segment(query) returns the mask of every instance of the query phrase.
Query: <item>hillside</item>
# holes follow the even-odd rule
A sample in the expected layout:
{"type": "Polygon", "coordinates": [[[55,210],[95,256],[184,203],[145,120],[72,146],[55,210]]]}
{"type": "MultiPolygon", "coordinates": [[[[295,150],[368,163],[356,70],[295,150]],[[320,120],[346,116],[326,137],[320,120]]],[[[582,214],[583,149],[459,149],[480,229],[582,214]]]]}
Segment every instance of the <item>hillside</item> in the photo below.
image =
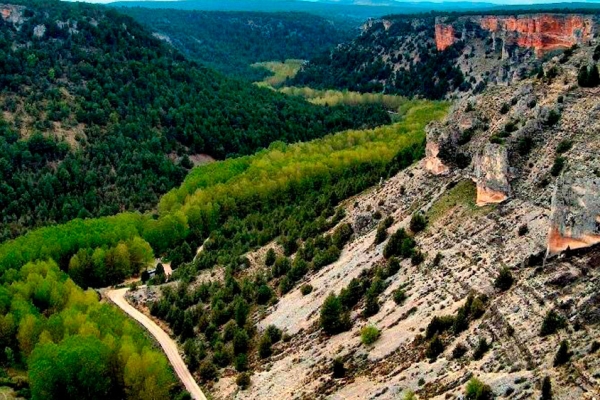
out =
{"type": "MultiPolygon", "coordinates": [[[[482,398],[517,398],[592,399],[600,395],[598,292],[600,231],[598,193],[600,130],[597,69],[600,47],[595,37],[577,47],[540,60],[541,69],[533,76],[516,77],[509,85],[490,83],[481,93],[469,94],[455,103],[444,120],[428,124],[425,159],[340,202],[328,215],[312,215],[303,205],[279,226],[279,239],[271,242],[258,232],[270,228],[252,214],[212,232],[191,263],[184,263],[175,273],[180,282],[175,287],[146,289],[129,297],[134,304],[167,322],[184,347],[190,363],[215,398],[413,398],[459,398],[467,393],[485,393],[482,398]],[[186,328],[185,318],[201,318],[197,326],[186,328]],[[243,258],[230,258],[231,250],[245,254],[243,258]]],[[[188,199],[189,187],[164,197],[160,212],[211,213],[202,206],[210,196],[202,191],[188,199]]],[[[337,192],[337,183],[318,192],[323,197],[337,192]]]]}
{"type": "Polygon", "coordinates": [[[351,39],[358,31],[359,22],[347,22],[341,19],[326,19],[312,14],[298,13],[218,12],[192,11],[169,9],[122,8],[119,11],[132,17],[152,31],[154,36],[172,45],[189,58],[228,75],[252,81],[258,81],[268,75],[268,71],[249,67],[254,63],[274,60],[297,59],[309,59],[338,44],[351,39]]]}
{"type": "Polygon", "coordinates": [[[380,92],[437,99],[442,98],[460,98],[467,94],[480,92],[490,83],[508,84],[537,72],[540,61],[551,54],[553,50],[562,50],[590,40],[598,25],[596,14],[537,14],[533,12],[515,15],[503,11],[488,15],[404,16],[398,15],[367,21],[360,36],[311,61],[296,76],[290,84],[321,89],[342,88],[364,92],[380,92]]]}
{"type": "Polygon", "coordinates": [[[111,215],[123,210],[149,210],[156,204],[160,195],[180,183],[194,161],[209,156],[218,159],[237,154],[250,154],[276,140],[290,142],[309,140],[339,130],[379,125],[391,121],[382,108],[320,107],[235,80],[231,80],[185,59],[179,52],[162,43],[131,18],[102,7],[54,2],[26,2],[21,5],[3,5],[0,21],[0,101],[3,106],[0,127],[0,240],[16,236],[30,227],[68,221],[76,217],[111,215]]]}

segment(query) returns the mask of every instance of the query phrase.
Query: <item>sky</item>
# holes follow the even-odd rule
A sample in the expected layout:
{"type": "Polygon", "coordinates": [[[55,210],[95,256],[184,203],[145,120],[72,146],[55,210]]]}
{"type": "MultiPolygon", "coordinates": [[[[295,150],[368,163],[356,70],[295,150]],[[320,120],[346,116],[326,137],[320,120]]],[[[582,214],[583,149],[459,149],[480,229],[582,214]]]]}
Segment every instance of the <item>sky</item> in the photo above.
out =
{"type": "MultiPolygon", "coordinates": [[[[577,2],[582,3],[599,3],[600,0],[474,0],[475,3],[488,3],[510,5],[538,4],[557,3],[577,2]]],[[[388,0],[400,5],[404,2],[413,3],[425,2],[436,3],[464,2],[465,3],[470,1],[466,0],[412,0],[408,1],[400,0],[388,0]]],[[[139,0],[67,0],[70,1],[83,1],[91,3],[97,3],[106,4],[115,1],[141,1],[139,0]]],[[[302,1],[310,1],[317,2],[321,0],[299,0],[302,1]]],[[[158,1],[179,1],[177,0],[155,0],[158,1]]],[[[365,4],[365,0],[359,2],[365,4]]],[[[219,0],[212,0],[218,3],[219,0]]],[[[377,4],[377,0],[372,2],[377,4]]],[[[265,2],[270,0],[261,0],[265,2]]],[[[150,2],[154,0],[146,0],[150,2]]]]}

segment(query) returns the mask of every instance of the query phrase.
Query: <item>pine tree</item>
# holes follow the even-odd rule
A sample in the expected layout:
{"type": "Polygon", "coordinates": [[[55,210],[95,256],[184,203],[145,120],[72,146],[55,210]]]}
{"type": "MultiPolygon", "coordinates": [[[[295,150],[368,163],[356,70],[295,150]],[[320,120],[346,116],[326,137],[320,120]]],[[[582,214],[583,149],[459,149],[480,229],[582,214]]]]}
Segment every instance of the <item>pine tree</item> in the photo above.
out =
{"type": "Polygon", "coordinates": [[[589,83],[589,74],[587,66],[582,66],[578,74],[578,83],[580,87],[588,87],[589,83]]]}
{"type": "Polygon", "coordinates": [[[597,87],[600,83],[600,77],[597,65],[592,65],[589,70],[588,81],[588,87],[597,87]]]}

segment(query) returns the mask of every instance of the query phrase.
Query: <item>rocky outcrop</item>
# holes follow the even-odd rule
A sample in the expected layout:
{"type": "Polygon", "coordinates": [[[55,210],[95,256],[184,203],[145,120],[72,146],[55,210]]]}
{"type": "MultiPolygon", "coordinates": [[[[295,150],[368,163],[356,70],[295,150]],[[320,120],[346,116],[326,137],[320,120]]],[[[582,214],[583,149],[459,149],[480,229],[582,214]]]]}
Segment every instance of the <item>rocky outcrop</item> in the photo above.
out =
{"type": "Polygon", "coordinates": [[[424,169],[434,175],[444,175],[449,173],[450,169],[439,157],[440,151],[440,143],[442,140],[442,130],[439,123],[431,123],[427,128],[427,137],[426,142],[425,157],[422,162],[422,165],[424,169]]]}
{"type": "Polygon", "coordinates": [[[12,24],[19,25],[24,22],[23,13],[25,7],[21,6],[1,4],[0,7],[0,14],[3,20],[12,24]]]}
{"type": "Polygon", "coordinates": [[[45,25],[41,24],[43,25],[38,25],[34,27],[33,33],[34,37],[38,38],[42,38],[45,35],[46,29],[45,25]]]}
{"type": "Polygon", "coordinates": [[[548,237],[548,254],[555,254],[568,249],[577,249],[587,247],[600,242],[600,179],[594,175],[586,177],[583,172],[567,172],[558,179],[552,202],[552,210],[551,225],[548,237]]]}
{"type": "Polygon", "coordinates": [[[538,14],[536,15],[508,16],[478,16],[458,18],[450,24],[444,22],[443,18],[436,21],[436,47],[441,51],[452,45],[456,41],[455,32],[462,27],[470,26],[471,31],[475,27],[491,33],[492,43],[495,49],[496,39],[502,40],[503,45],[503,57],[507,58],[506,47],[514,46],[534,49],[538,56],[547,51],[568,47],[588,41],[593,37],[595,22],[593,16],[570,14],[563,15],[555,14],[538,14]]]}
{"type": "Polygon", "coordinates": [[[455,31],[452,25],[448,25],[440,23],[436,23],[435,30],[435,36],[436,46],[439,51],[443,51],[450,46],[455,43],[455,31]]]}
{"type": "Polygon", "coordinates": [[[477,194],[476,205],[483,206],[490,204],[500,203],[507,199],[510,195],[511,190],[509,180],[509,171],[507,150],[503,145],[488,143],[485,146],[475,159],[475,179],[477,186],[477,194]]]}

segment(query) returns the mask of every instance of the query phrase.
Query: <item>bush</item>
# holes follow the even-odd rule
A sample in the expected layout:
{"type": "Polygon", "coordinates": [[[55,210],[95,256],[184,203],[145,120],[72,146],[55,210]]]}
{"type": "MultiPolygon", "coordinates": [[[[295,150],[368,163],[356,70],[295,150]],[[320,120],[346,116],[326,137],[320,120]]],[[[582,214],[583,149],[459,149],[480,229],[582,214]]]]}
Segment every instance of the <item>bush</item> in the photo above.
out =
{"type": "Polygon", "coordinates": [[[234,364],[235,368],[238,372],[242,372],[247,370],[248,368],[248,359],[246,354],[242,353],[237,355],[234,361],[234,364]]]}
{"type": "Polygon", "coordinates": [[[510,110],[510,106],[506,103],[504,103],[501,108],[500,111],[500,112],[502,115],[507,114],[510,110]]]}
{"type": "Polygon", "coordinates": [[[353,233],[352,227],[349,223],[345,223],[338,227],[333,234],[332,239],[332,244],[341,250],[350,239],[353,233]]]}
{"type": "Polygon", "coordinates": [[[398,259],[394,257],[393,257],[388,260],[387,265],[385,272],[386,277],[390,277],[394,275],[399,272],[400,268],[400,263],[398,259]]]}
{"type": "Polygon", "coordinates": [[[276,278],[285,275],[291,268],[291,264],[290,260],[286,257],[278,257],[275,262],[272,268],[272,272],[274,277],[276,278]]]}
{"type": "Polygon", "coordinates": [[[325,300],[321,308],[320,317],[320,325],[326,333],[331,334],[339,333],[349,328],[349,316],[347,312],[344,308],[339,298],[335,294],[331,293],[325,300]]]}
{"type": "Polygon", "coordinates": [[[332,374],[334,378],[343,378],[345,375],[346,371],[344,363],[340,356],[338,357],[333,360],[332,367],[332,374]]]}
{"type": "Polygon", "coordinates": [[[372,316],[378,313],[380,309],[380,307],[377,294],[370,291],[367,294],[365,301],[365,306],[361,315],[365,318],[372,316]]]}
{"type": "Polygon", "coordinates": [[[550,171],[551,175],[555,177],[558,176],[563,169],[565,164],[566,159],[564,157],[558,156],[555,159],[550,171]]]}
{"type": "Polygon", "coordinates": [[[474,361],[475,360],[480,360],[490,348],[490,346],[485,338],[480,338],[478,345],[475,350],[473,354],[474,361]]]}
{"type": "Polygon", "coordinates": [[[541,400],[552,400],[552,392],[551,381],[549,376],[547,376],[543,379],[542,383],[541,392],[541,400]]]}
{"type": "Polygon", "coordinates": [[[466,387],[465,398],[467,400],[491,400],[493,397],[493,393],[489,385],[485,384],[477,378],[474,377],[469,380],[466,387]]]}
{"type": "Polygon", "coordinates": [[[303,284],[300,289],[302,295],[305,296],[309,294],[313,291],[313,286],[309,284],[303,284]]]}
{"type": "Polygon", "coordinates": [[[233,339],[233,344],[234,354],[238,355],[247,351],[249,346],[249,339],[248,335],[244,329],[238,329],[235,333],[233,339]]]}
{"type": "Polygon", "coordinates": [[[393,294],[393,298],[394,302],[398,305],[401,305],[406,300],[407,296],[404,290],[402,289],[396,289],[393,294]]]}
{"type": "Polygon", "coordinates": [[[573,144],[573,141],[569,140],[562,140],[558,145],[556,151],[557,154],[562,154],[568,151],[572,148],[573,144]]]}
{"type": "Polygon", "coordinates": [[[546,315],[543,321],[540,333],[541,336],[547,336],[553,334],[566,326],[566,322],[564,318],[558,314],[554,310],[550,310],[546,315]]]}
{"type": "Polygon", "coordinates": [[[383,224],[380,224],[377,229],[376,234],[376,236],[374,242],[375,245],[381,244],[387,237],[387,230],[383,224]]]}
{"type": "Polygon", "coordinates": [[[416,213],[412,215],[410,222],[410,229],[413,233],[417,233],[420,232],[425,229],[425,228],[427,224],[427,220],[425,216],[420,213],[416,213]]]}
{"type": "Polygon", "coordinates": [[[258,354],[261,359],[268,358],[272,353],[272,347],[271,349],[272,344],[270,336],[266,333],[261,336],[258,347],[258,354]]]}
{"type": "Polygon", "coordinates": [[[440,334],[452,328],[454,324],[455,318],[451,316],[441,316],[443,317],[434,316],[428,325],[426,331],[426,339],[432,339],[436,334],[440,333],[440,334]]]}
{"type": "Polygon", "coordinates": [[[554,360],[553,364],[554,366],[555,367],[566,364],[570,359],[572,355],[572,354],[569,349],[569,345],[567,341],[566,340],[562,340],[560,344],[559,349],[556,354],[554,360]]]}
{"type": "Polygon", "coordinates": [[[467,347],[463,344],[462,343],[458,343],[455,347],[452,352],[452,358],[455,359],[459,359],[463,357],[467,352],[468,351],[467,347]]]}
{"type": "Polygon", "coordinates": [[[277,256],[276,258],[276,254],[273,248],[270,248],[267,252],[265,258],[265,265],[269,267],[270,267],[275,263],[277,256]]]}
{"type": "Polygon", "coordinates": [[[438,356],[443,353],[445,347],[442,341],[436,333],[429,343],[425,353],[428,358],[433,361],[433,360],[437,359],[438,356]]]}
{"type": "Polygon", "coordinates": [[[522,224],[518,229],[518,236],[523,236],[529,232],[527,224],[522,224]]]}
{"type": "Polygon", "coordinates": [[[418,250],[416,251],[414,251],[412,256],[411,257],[411,264],[414,266],[420,265],[424,260],[425,258],[425,253],[422,252],[418,250]]]}
{"type": "Polygon", "coordinates": [[[251,382],[250,374],[246,372],[243,372],[238,375],[236,379],[236,384],[243,390],[247,389],[250,386],[251,382]]]}
{"type": "Polygon", "coordinates": [[[498,276],[495,280],[494,285],[498,290],[504,291],[509,290],[512,285],[514,281],[514,279],[508,267],[503,267],[500,271],[499,275],[498,276]]]}
{"type": "Polygon", "coordinates": [[[199,373],[201,377],[204,381],[209,381],[218,379],[217,378],[217,369],[212,362],[206,360],[200,365],[199,369],[199,373]]]}
{"type": "Polygon", "coordinates": [[[365,345],[370,345],[374,343],[379,337],[380,336],[380,332],[378,328],[372,325],[364,326],[361,330],[361,342],[365,345]]]}
{"type": "Polygon", "coordinates": [[[280,341],[282,337],[282,331],[274,325],[269,325],[265,331],[265,334],[269,336],[271,340],[271,343],[276,343],[280,341]]]}
{"type": "Polygon", "coordinates": [[[560,119],[560,114],[555,110],[551,110],[548,115],[547,119],[545,123],[546,126],[551,127],[557,124],[560,119]]]}

